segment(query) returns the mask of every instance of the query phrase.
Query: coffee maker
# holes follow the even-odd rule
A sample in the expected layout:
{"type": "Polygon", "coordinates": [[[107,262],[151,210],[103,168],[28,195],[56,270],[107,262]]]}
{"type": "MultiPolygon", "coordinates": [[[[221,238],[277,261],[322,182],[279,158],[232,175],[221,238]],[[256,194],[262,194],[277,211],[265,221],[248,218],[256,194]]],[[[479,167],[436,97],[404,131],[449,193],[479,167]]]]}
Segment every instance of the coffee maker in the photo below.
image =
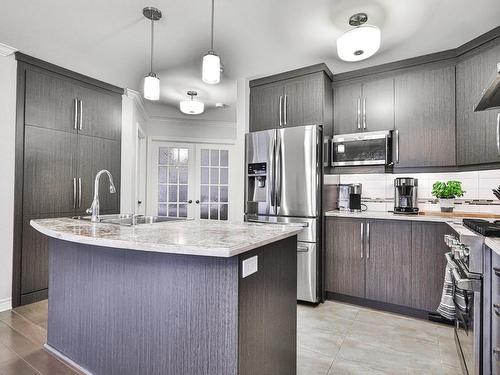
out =
{"type": "Polygon", "coordinates": [[[361,202],[362,184],[338,184],[338,209],[341,211],[357,212],[361,212],[361,202]]]}
{"type": "Polygon", "coordinates": [[[394,213],[399,214],[417,214],[419,209],[418,208],[418,196],[417,192],[418,186],[418,179],[414,178],[406,177],[402,177],[394,179],[394,213]]]}

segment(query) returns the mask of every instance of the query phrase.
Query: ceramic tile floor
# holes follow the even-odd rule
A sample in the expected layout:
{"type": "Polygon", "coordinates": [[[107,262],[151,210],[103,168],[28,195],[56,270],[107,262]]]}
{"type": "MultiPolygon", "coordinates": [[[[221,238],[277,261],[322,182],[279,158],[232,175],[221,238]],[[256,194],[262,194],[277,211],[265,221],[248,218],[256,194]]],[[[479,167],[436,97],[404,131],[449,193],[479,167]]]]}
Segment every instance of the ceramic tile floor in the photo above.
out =
{"type": "Polygon", "coordinates": [[[298,305],[298,368],[297,375],[345,375],[349,374],[368,375],[461,375],[460,365],[455,346],[452,327],[421,320],[342,303],[329,301],[316,307],[298,305]]]}
{"type": "MultiPolygon", "coordinates": [[[[456,354],[452,328],[424,321],[346,304],[328,301],[324,304],[314,307],[298,305],[298,368],[297,375],[336,375],[352,374],[361,375],[460,375],[458,358],[456,354]]],[[[45,341],[47,321],[47,300],[0,313],[0,375],[73,375],[78,373],[43,350],[42,346],[45,341]]]]}

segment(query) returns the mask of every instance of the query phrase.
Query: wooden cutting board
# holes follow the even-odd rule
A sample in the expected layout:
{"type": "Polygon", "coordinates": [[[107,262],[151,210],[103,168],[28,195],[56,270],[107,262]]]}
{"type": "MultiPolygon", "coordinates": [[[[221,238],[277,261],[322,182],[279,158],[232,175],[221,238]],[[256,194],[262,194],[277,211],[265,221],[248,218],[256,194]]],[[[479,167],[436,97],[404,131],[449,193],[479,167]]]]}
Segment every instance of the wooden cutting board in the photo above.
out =
{"type": "Polygon", "coordinates": [[[452,218],[456,217],[465,218],[485,218],[500,219],[500,215],[498,214],[487,213],[471,212],[454,211],[452,212],[429,211],[419,211],[419,215],[427,216],[448,217],[452,218]]]}

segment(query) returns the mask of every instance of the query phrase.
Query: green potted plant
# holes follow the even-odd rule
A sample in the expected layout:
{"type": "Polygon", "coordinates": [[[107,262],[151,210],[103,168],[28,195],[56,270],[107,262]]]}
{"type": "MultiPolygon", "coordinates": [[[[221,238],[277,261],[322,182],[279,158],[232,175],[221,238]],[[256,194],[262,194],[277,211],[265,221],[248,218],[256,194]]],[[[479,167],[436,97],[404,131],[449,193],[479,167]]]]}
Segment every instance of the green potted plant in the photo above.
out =
{"type": "Polygon", "coordinates": [[[462,188],[460,181],[453,181],[444,182],[438,181],[434,183],[431,194],[439,199],[440,206],[442,212],[452,212],[454,207],[455,202],[455,198],[463,196],[465,192],[462,188]]]}

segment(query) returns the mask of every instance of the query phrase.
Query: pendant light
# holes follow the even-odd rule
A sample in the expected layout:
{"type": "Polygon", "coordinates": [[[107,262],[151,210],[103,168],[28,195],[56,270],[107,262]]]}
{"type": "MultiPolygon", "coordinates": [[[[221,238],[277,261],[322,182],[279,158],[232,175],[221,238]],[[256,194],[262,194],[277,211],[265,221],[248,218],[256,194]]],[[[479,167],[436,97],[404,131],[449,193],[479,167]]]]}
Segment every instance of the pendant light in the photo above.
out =
{"type": "Polygon", "coordinates": [[[180,111],[186,114],[195,115],[200,114],[204,112],[204,103],[194,99],[198,92],[194,91],[188,91],[186,94],[192,98],[189,100],[185,100],[180,102],[180,111]]]}
{"type": "Polygon", "coordinates": [[[154,21],[161,20],[162,14],[160,10],[156,8],[152,7],[147,7],[143,9],[143,15],[151,21],[151,40],[150,63],[150,71],[148,75],[144,78],[144,98],[150,100],[159,100],[160,92],[160,80],[153,71],[153,58],[154,36],[154,21]]]}
{"type": "Polygon", "coordinates": [[[378,27],[371,25],[364,25],[368,19],[367,13],[359,13],[350,17],[349,22],[350,26],[356,26],[342,35],[337,39],[337,52],[340,59],[350,62],[364,60],[374,55],[379,50],[381,43],[381,32],[378,27]]]}
{"type": "Polygon", "coordinates": [[[212,0],[211,28],[211,47],[207,54],[203,57],[202,72],[202,79],[205,83],[212,84],[216,84],[220,82],[221,64],[220,57],[215,53],[214,48],[214,0],[212,0]]]}

